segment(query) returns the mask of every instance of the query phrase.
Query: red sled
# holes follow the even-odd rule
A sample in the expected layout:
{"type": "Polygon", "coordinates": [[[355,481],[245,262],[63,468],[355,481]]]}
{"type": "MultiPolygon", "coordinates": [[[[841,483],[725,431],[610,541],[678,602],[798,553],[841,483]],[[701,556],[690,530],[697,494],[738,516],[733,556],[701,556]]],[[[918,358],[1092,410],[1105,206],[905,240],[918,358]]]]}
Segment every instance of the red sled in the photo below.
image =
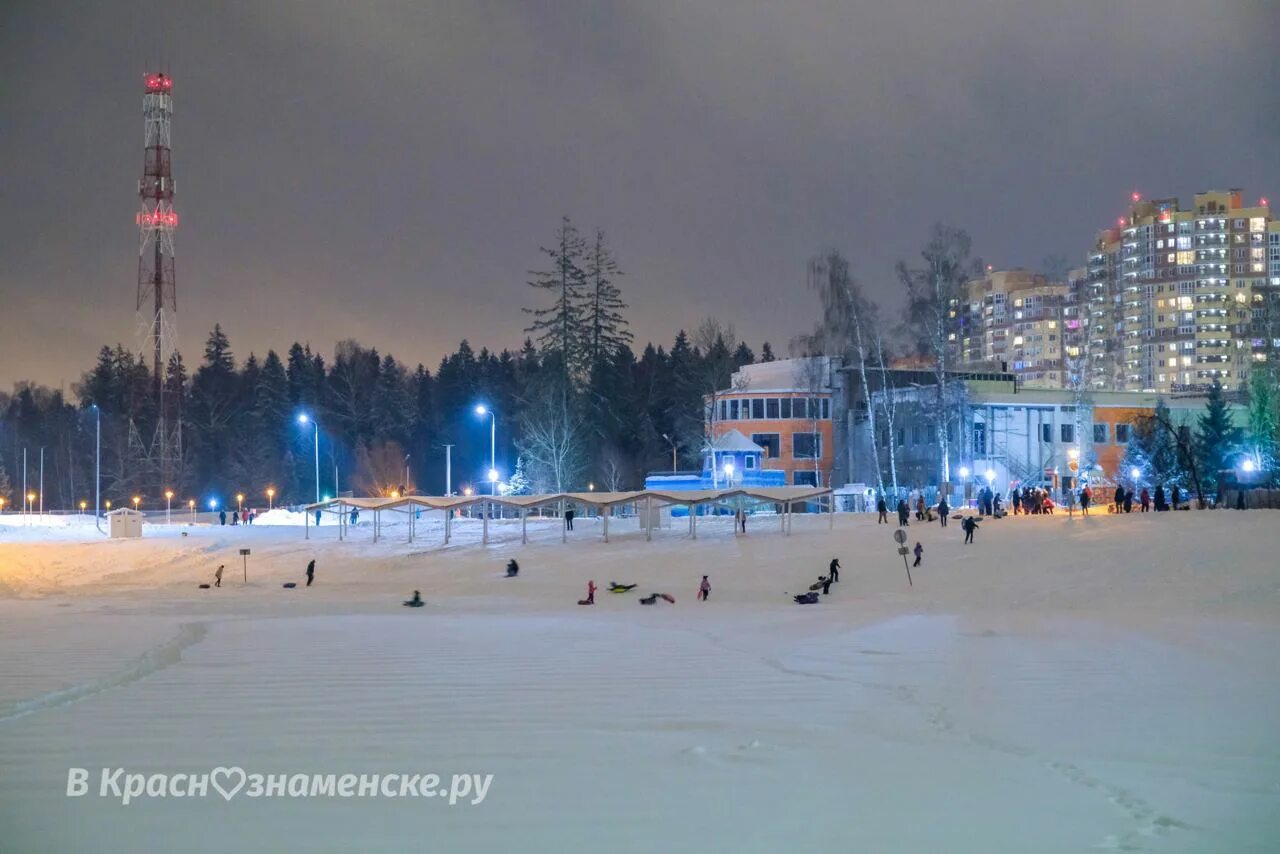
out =
{"type": "Polygon", "coordinates": [[[674,597],[668,594],[659,594],[658,593],[659,597],[672,604],[675,604],[676,601],[674,597]]]}

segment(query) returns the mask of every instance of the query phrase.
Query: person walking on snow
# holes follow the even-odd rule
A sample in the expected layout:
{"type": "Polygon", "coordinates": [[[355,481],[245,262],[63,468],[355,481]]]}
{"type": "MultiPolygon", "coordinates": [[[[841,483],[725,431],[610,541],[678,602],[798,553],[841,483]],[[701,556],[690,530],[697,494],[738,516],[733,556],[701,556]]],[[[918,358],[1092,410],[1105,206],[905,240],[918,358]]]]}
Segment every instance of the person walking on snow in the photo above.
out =
{"type": "Polygon", "coordinates": [[[221,527],[226,525],[226,513],[224,509],[219,512],[219,519],[221,527]]]}
{"type": "Polygon", "coordinates": [[[586,597],[583,601],[584,603],[589,605],[594,604],[594,595],[597,589],[594,580],[589,580],[587,588],[587,593],[586,597]]]}
{"type": "Polygon", "coordinates": [[[915,560],[912,566],[918,567],[921,563],[923,552],[923,547],[921,543],[917,541],[913,551],[915,556],[915,560]]]}
{"type": "Polygon", "coordinates": [[[1151,497],[1148,488],[1144,487],[1140,494],[1140,512],[1144,513],[1149,512],[1151,500],[1151,497]]]}
{"type": "Polygon", "coordinates": [[[1124,512],[1127,514],[1132,511],[1133,499],[1133,491],[1131,489],[1125,491],[1123,505],[1124,512]]]}
{"type": "Polygon", "coordinates": [[[830,563],[829,568],[829,577],[832,582],[835,583],[839,581],[839,572],[840,564],[838,558],[833,558],[830,563]]]}
{"type": "Polygon", "coordinates": [[[1080,501],[1083,515],[1087,517],[1092,494],[1091,489],[1087,486],[1085,486],[1080,495],[1080,501]]]}
{"type": "Polygon", "coordinates": [[[315,561],[313,558],[307,565],[305,573],[307,579],[306,586],[311,586],[314,580],[315,566],[315,561]]]}
{"type": "Polygon", "coordinates": [[[945,527],[947,526],[949,512],[951,508],[948,505],[945,497],[941,497],[939,501],[938,507],[940,526],[945,527]]]}
{"type": "Polygon", "coordinates": [[[215,580],[214,587],[220,588],[224,569],[226,565],[219,565],[215,573],[215,580]]]}
{"type": "Polygon", "coordinates": [[[876,507],[878,515],[878,524],[887,524],[887,504],[883,496],[878,498],[876,507]]]}
{"type": "Polygon", "coordinates": [[[918,521],[923,521],[925,517],[925,501],[923,495],[918,497],[916,507],[916,517],[918,521]]]}
{"type": "Polygon", "coordinates": [[[965,533],[964,543],[969,544],[973,542],[974,538],[974,533],[978,526],[978,522],[976,518],[972,516],[966,516],[962,523],[962,529],[965,533]]]}
{"type": "Polygon", "coordinates": [[[903,499],[900,499],[897,506],[897,510],[899,522],[899,526],[902,527],[909,525],[909,510],[907,502],[903,499]]]}
{"type": "Polygon", "coordinates": [[[703,575],[698,588],[697,598],[705,602],[709,599],[709,595],[711,591],[709,580],[707,575],[703,575]]]}

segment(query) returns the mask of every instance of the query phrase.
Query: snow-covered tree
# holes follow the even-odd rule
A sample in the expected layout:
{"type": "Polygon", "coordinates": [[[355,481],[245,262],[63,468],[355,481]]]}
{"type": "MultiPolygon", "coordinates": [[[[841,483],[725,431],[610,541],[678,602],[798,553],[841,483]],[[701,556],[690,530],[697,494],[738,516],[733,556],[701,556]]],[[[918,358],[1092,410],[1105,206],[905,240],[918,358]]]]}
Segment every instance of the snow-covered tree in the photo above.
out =
{"type": "Polygon", "coordinates": [[[525,469],[524,456],[518,456],[514,472],[509,480],[509,494],[514,495],[527,495],[532,494],[532,485],[528,475],[525,469]]]}
{"type": "Polygon", "coordinates": [[[1193,452],[1202,483],[1208,490],[1216,492],[1219,484],[1219,472],[1233,468],[1235,455],[1239,454],[1242,441],[1242,431],[1233,424],[1231,413],[1220,382],[1216,378],[1209,392],[1204,413],[1199,417],[1193,445],[1193,452]]]}

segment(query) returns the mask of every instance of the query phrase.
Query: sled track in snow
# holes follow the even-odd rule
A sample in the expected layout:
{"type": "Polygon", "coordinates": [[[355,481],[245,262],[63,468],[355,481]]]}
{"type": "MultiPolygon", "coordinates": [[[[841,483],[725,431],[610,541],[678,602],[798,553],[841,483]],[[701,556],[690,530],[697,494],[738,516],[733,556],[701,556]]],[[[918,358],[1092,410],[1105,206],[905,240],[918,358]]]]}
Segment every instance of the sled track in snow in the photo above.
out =
{"type": "Polygon", "coordinates": [[[207,625],[202,622],[181,624],[176,636],[144,653],[124,668],[93,680],[17,702],[5,707],[0,707],[0,724],[38,712],[71,704],[113,688],[124,686],[179,662],[184,651],[204,639],[208,631],[207,625]]]}

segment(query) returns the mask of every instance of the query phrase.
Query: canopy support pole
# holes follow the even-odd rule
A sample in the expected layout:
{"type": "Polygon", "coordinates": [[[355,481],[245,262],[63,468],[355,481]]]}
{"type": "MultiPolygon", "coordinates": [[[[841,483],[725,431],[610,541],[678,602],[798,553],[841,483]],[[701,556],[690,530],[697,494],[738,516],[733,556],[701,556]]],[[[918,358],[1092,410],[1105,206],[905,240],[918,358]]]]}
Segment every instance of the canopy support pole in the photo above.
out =
{"type": "Polygon", "coordinates": [[[487,546],[489,541],[489,514],[491,510],[491,505],[488,507],[481,505],[483,522],[482,545],[487,546]]]}
{"type": "Polygon", "coordinates": [[[646,532],[646,541],[652,541],[652,496],[647,494],[645,508],[646,532]]]}
{"type": "Polygon", "coordinates": [[[562,497],[559,502],[559,510],[562,532],[562,543],[567,542],[567,522],[565,518],[565,503],[562,497]]]}
{"type": "Polygon", "coordinates": [[[603,534],[605,543],[609,542],[608,530],[609,524],[609,518],[612,509],[611,506],[602,506],[600,509],[603,516],[603,534]]]}
{"type": "Polygon", "coordinates": [[[522,544],[527,544],[527,518],[528,508],[521,508],[520,512],[521,516],[522,532],[522,544]]]}

